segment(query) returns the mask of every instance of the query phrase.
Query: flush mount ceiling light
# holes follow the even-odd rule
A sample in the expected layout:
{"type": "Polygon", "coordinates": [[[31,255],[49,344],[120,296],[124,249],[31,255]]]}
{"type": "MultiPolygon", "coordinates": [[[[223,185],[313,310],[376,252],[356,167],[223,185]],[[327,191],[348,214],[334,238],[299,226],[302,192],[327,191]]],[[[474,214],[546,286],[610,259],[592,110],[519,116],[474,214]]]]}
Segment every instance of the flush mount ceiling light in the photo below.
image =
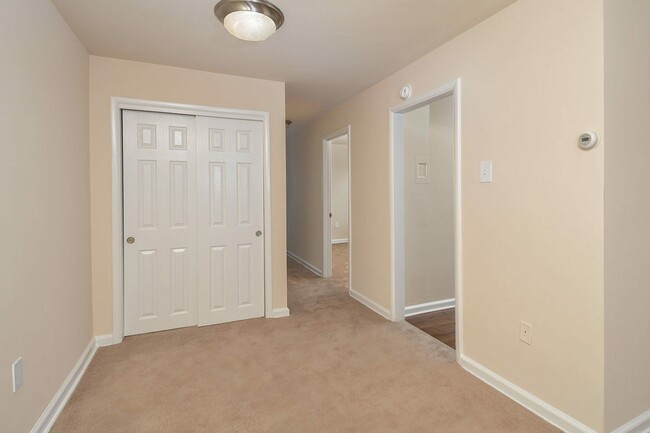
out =
{"type": "Polygon", "coordinates": [[[222,22],[229,33],[238,38],[247,41],[263,41],[273,34],[276,30],[280,28],[284,21],[284,16],[280,9],[271,3],[265,0],[222,0],[215,5],[214,12],[218,19],[222,22]]]}

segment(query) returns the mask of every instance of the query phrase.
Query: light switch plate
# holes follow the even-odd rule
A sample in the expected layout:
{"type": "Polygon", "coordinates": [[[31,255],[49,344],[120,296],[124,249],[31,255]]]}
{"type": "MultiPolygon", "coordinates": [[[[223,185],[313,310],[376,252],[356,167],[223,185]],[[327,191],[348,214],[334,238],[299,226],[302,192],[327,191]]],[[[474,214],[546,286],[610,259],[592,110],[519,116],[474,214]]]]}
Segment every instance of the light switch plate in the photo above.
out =
{"type": "Polygon", "coordinates": [[[424,157],[420,156],[421,157],[416,157],[415,176],[416,180],[416,184],[425,184],[430,183],[430,162],[428,157],[424,157]]]}
{"type": "Polygon", "coordinates": [[[490,160],[480,161],[480,182],[483,183],[490,183],[493,181],[492,172],[492,161],[490,160]]]}
{"type": "Polygon", "coordinates": [[[22,386],[23,382],[23,366],[22,357],[19,357],[12,365],[12,377],[13,393],[17,392],[20,387],[22,386]]]}

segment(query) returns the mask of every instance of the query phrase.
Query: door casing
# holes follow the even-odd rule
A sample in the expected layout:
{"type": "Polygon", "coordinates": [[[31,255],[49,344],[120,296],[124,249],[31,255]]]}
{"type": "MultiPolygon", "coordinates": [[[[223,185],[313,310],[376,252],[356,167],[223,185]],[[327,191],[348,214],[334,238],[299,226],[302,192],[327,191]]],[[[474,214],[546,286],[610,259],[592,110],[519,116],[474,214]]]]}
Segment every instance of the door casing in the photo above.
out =
{"type": "Polygon", "coordinates": [[[344,135],[348,135],[348,278],[349,282],[347,286],[351,287],[352,275],[352,213],[351,186],[352,182],[351,175],[351,128],[348,124],[346,127],[339,129],[324,136],[322,140],[323,146],[323,168],[322,183],[323,213],[323,254],[322,277],[327,278],[332,277],[332,253],[331,230],[331,219],[329,215],[331,211],[331,201],[332,161],[331,141],[334,139],[344,135]]]}
{"type": "Polygon", "coordinates": [[[459,363],[463,352],[463,312],[462,281],[462,195],[461,170],[462,166],[461,139],[461,79],[459,78],[426,93],[419,95],[389,109],[390,149],[390,214],[391,220],[390,231],[391,295],[391,320],[396,321],[404,321],[405,311],[404,206],[403,114],[429,104],[434,101],[450,96],[454,98],[455,137],[454,162],[454,200],[455,276],[455,308],[456,358],[459,363]]]}
{"type": "Polygon", "coordinates": [[[264,251],[264,272],[265,318],[273,318],[272,301],[272,235],[271,212],[270,155],[270,136],[269,113],[264,111],[244,110],[146,100],[120,97],[111,97],[111,129],[112,133],[111,148],[112,218],[112,255],[113,329],[112,340],[113,344],[122,343],[124,336],[124,268],[123,245],[124,233],[123,216],[122,129],[122,110],[133,110],[177,114],[261,121],[263,130],[263,172],[264,230],[265,234],[264,251]]]}

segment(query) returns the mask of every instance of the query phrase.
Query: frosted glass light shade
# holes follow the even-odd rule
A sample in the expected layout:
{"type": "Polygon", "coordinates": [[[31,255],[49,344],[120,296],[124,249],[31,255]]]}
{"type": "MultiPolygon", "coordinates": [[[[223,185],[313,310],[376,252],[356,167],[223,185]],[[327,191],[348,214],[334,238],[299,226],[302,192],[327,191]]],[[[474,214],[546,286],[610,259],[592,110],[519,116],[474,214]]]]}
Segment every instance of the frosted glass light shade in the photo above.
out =
{"type": "Polygon", "coordinates": [[[263,41],[273,34],[276,30],[276,24],[271,18],[261,13],[250,11],[236,11],[228,14],[224,19],[223,23],[228,32],[240,39],[247,41],[263,41]]]}

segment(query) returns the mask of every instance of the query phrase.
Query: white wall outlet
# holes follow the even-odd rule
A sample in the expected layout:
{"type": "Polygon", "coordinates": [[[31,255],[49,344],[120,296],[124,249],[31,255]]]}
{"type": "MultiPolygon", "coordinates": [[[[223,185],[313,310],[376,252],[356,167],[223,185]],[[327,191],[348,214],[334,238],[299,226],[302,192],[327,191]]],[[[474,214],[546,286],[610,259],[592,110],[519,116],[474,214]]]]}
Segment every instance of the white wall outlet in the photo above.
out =
{"type": "Polygon", "coordinates": [[[483,183],[490,183],[493,181],[492,172],[492,161],[490,160],[480,161],[480,182],[483,183]]]}
{"type": "Polygon", "coordinates": [[[13,393],[16,393],[23,383],[23,366],[22,357],[19,357],[12,365],[12,375],[13,393]]]}
{"type": "Polygon", "coordinates": [[[520,328],[519,339],[523,342],[529,345],[532,345],[532,329],[533,329],[532,325],[526,322],[522,321],[520,323],[520,328]]]}
{"type": "Polygon", "coordinates": [[[340,223],[337,221],[335,221],[334,225],[336,229],[339,229],[340,227],[340,223]]]}

